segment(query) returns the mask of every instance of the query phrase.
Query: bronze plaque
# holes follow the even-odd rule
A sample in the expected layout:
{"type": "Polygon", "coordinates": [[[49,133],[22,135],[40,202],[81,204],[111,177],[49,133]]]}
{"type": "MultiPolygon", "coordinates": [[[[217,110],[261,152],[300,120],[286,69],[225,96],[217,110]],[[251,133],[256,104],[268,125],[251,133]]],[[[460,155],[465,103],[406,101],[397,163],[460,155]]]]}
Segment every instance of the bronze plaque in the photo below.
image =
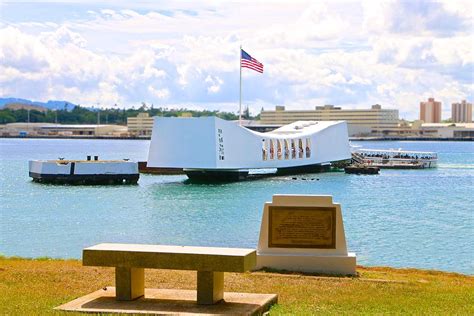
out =
{"type": "Polygon", "coordinates": [[[336,207],[299,207],[277,206],[269,206],[269,238],[268,247],[272,248],[303,248],[336,249],[336,207]]]}

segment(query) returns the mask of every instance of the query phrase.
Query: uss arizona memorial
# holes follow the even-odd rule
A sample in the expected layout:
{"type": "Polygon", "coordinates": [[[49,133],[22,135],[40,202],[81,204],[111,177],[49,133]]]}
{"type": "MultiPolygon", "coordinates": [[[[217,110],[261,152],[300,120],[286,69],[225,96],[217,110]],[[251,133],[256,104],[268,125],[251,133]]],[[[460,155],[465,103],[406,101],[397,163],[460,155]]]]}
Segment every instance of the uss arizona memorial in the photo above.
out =
{"type": "Polygon", "coordinates": [[[332,162],[350,159],[351,155],[346,121],[300,121],[289,124],[270,132],[262,133],[253,131],[232,122],[223,120],[216,117],[188,118],[171,118],[155,117],[147,167],[174,168],[183,168],[189,178],[202,179],[212,178],[239,179],[246,177],[251,169],[260,169],[275,168],[280,172],[297,172],[303,170],[310,170],[332,162]]]}
{"type": "MultiPolygon", "coordinates": [[[[232,181],[245,179],[251,171],[262,169],[277,169],[277,173],[293,173],[318,171],[333,162],[351,158],[346,122],[342,121],[333,122],[299,121],[266,133],[255,132],[232,122],[213,117],[195,118],[169,118],[155,117],[148,158],[147,167],[182,169],[190,179],[201,181],[232,181]]],[[[99,161],[98,156],[94,156],[94,162],[89,155],[87,160],[33,160],[29,162],[29,174],[36,182],[69,183],[85,184],[90,183],[136,183],[138,179],[138,164],[127,161],[99,161]]]]}

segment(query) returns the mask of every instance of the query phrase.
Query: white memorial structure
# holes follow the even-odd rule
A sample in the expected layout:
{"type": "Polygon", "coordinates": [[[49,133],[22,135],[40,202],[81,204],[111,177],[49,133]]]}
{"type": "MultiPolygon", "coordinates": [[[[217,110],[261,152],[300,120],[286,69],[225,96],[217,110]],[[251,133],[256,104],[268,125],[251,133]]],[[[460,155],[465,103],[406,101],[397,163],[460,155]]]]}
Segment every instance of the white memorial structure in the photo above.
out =
{"type": "Polygon", "coordinates": [[[314,273],[345,275],[356,275],[356,254],[348,252],[346,243],[341,206],[337,203],[333,203],[331,196],[300,195],[274,195],[272,202],[265,202],[257,251],[257,269],[266,268],[314,273]]]}
{"type": "Polygon", "coordinates": [[[147,165],[148,167],[171,168],[183,168],[189,178],[205,178],[222,177],[236,180],[246,177],[250,169],[260,169],[275,168],[279,171],[292,172],[310,171],[315,167],[351,158],[346,121],[299,121],[266,133],[255,132],[239,125],[235,122],[227,121],[214,117],[190,118],[171,118],[155,117],[147,165]]]}

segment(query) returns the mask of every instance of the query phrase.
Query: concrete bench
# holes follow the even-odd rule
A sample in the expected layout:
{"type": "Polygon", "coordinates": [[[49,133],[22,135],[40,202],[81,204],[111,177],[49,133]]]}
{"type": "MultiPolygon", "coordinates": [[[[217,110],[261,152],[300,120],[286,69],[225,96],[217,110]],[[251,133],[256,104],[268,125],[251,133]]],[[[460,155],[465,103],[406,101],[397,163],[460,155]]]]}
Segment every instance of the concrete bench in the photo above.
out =
{"type": "Polygon", "coordinates": [[[252,249],[230,248],[204,247],[128,244],[104,243],[83,249],[83,266],[94,266],[115,267],[116,287],[116,300],[130,301],[144,296],[144,268],[183,270],[197,270],[197,303],[202,305],[215,304],[223,299],[224,272],[245,272],[253,269],[256,265],[256,251],[252,249]]]}

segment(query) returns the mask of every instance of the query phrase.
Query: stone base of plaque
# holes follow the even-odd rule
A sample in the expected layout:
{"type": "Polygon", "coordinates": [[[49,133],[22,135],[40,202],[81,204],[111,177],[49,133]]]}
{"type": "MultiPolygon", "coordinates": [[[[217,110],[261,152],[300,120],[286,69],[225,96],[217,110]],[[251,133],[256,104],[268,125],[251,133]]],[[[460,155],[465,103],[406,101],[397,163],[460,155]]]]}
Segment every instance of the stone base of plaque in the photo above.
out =
{"type": "Polygon", "coordinates": [[[337,203],[333,203],[332,196],[300,195],[274,195],[271,203],[267,202],[264,207],[257,251],[257,269],[267,268],[271,269],[310,273],[341,275],[356,275],[356,254],[348,251],[345,236],[341,206],[337,203]]]}
{"type": "Polygon", "coordinates": [[[322,255],[306,254],[281,254],[261,253],[257,253],[257,269],[261,269],[271,267],[271,269],[310,273],[338,275],[356,275],[356,254],[350,252],[346,255],[322,255]]]}

